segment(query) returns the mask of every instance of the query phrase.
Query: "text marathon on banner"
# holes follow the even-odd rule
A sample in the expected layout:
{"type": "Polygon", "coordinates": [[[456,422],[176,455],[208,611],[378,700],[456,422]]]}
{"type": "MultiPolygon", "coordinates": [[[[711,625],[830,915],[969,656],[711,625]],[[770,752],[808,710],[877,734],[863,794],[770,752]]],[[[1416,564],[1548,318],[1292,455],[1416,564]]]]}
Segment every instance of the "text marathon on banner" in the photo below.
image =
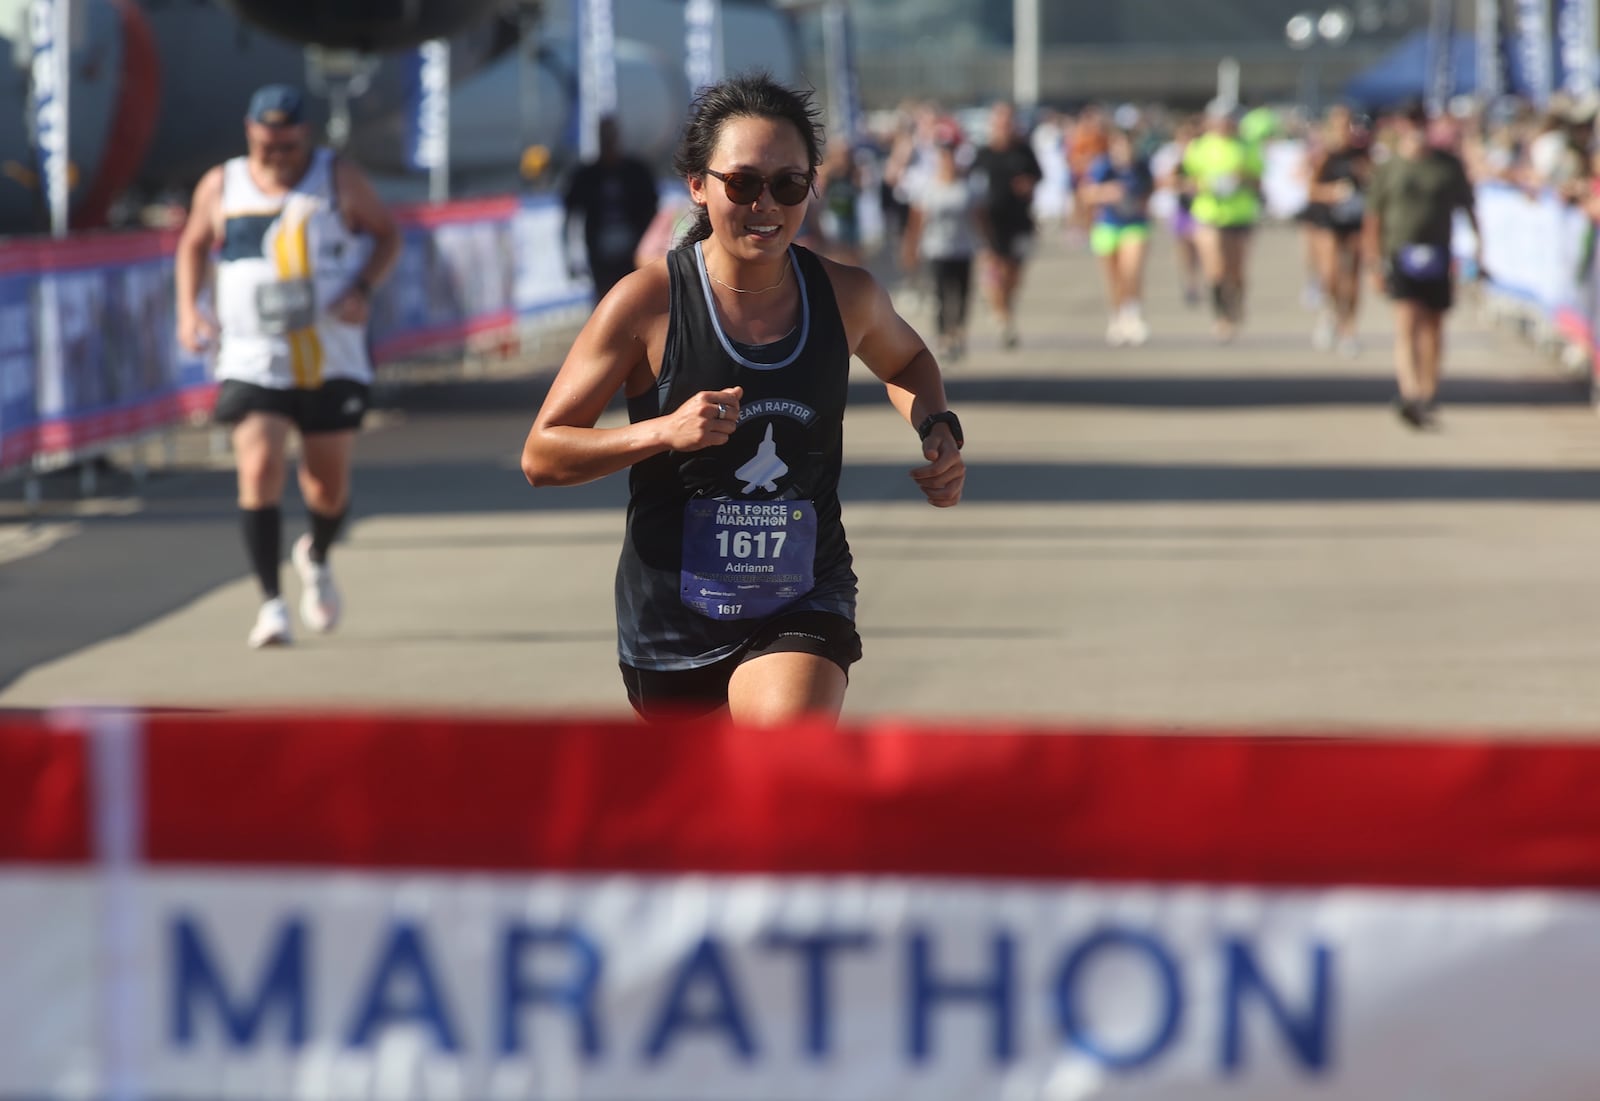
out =
{"type": "Polygon", "coordinates": [[[1600,1052],[1592,1042],[1586,977],[1600,971],[1600,751],[1589,746],[904,730],[745,732],[722,726],[643,732],[629,724],[316,717],[153,716],[81,736],[0,727],[0,945],[0,984],[12,1026],[0,1035],[0,1097],[159,1099],[604,1099],[608,1101],[1211,1099],[1535,1098],[1591,1101],[1600,1052]]]}

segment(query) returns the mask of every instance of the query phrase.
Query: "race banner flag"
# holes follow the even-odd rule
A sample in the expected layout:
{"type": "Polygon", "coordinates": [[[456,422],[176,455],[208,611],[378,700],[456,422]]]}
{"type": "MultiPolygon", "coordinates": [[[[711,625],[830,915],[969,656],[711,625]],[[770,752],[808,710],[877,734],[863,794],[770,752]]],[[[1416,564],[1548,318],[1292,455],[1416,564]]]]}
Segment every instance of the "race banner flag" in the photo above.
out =
{"type": "Polygon", "coordinates": [[[1500,0],[1476,0],[1475,49],[1476,94],[1482,102],[1489,102],[1499,98],[1505,91],[1505,74],[1502,35],[1500,0]]]}
{"type": "Polygon", "coordinates": [[[1589,979],[1600,967],[1600,745],[1565,741],[1196,733],[824,726],[744,731],[719,720],[645,731],[632,723],[331,715],[151,715],[96,723],[87,737],[0,720],[0,988],[0,1096],[179,1101],[410,1098],[768,1101],[1095,1097],[1147,1101],[1370,1101],[1375,1098],[1591,1101],[1600,1070],[1589,979]]]}
{"type": "Polygon", "coordinates": [[[1514,91],[1541,107],[1548,102],[1553,89],[1553,63],[1548,0],[1514,0],[1514,20],[1512,30],[1512,48],[1517,61],[1516,73],[1519,79],[1514,91]]]}
{"type": "Polygon", "coordinates": [[[577,110],[578,142],[581,158],[592,161],[598,154],[598,124],[600,119],[615,112],[618,99],[615,44],[614,13],[612,0],[576,0],[579,53],[579,90],[577,110]]]}
{"type": "Polygon", "coordinates": [[[830,137],[852,143],[862,129],[862,113],[856,64],[852,17],[847,4],[833,0],[823,8],[823,27],[828,69],[828,84],[830,107],[830,137]]]}
{"type": "Polygon", "coordinates": [[[1454,90],[1456,75],[1454,71],[1455,0],[1431,0],[1427,43],[1426,104],[1431,114],[1441,114],[1446,110],[1454,90]]]}
{"type": "Polygon", "coordinates": [[[52,234],[60,238],[68,233],[71,183],[70,154],[70,110],[71,0],[28,0],[28,24],[32,48],[30,75],[31,120],[52,234]]]}
{"type": "Polygon", "coordinates": [[[695,93],[721,79],[723,68],[722,12],[721,0],[686,0],[684,8],[686,57],[685,62],[685,73],[691,93],[695,93]]]}
{"type": "Polygon", "coordinates": [[[1600,26],[1597,22],[1597,0],[1555,0],[1555,57],[1557,69],[1556,85],[1563,91],[1576,98],[1591,97],[1597,90],[1597,40],[1600,36],[1600,26]]]}
{"type": "Polygon", "coordinates": [[[450,47],[447,40],[438,39],[425,42],[409,54],[406,71],[407,87],[405,125],[407,163],[415,170],[432,170],[446,167],[449,157],[450,98],[450,47]]]}
{"type": "Polygon", "coordinates": [[[39,355],[36,347],[33,302],[33,278],[28,271],[8,270],[10,265],[0,264],[0,474],[31,463],[36,446],[37,424],[37,398],[39,355]]]}

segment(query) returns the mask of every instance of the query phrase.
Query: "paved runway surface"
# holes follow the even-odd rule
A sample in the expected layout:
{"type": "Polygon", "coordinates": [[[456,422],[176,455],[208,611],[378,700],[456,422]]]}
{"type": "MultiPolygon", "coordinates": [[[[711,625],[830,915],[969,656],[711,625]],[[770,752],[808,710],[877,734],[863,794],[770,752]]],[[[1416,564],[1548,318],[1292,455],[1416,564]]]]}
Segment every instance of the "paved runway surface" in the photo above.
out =
{"type": "MultiPolygon", "coordinates": [[[[1259,235],[1250,322],[1236,344],[1215,345],[1203,314],[1183,307],[1167,240],[1158,237],[1147,296],[1154,338],[1142,349],[1108,348],[1093,258],[1050,235],[1025,286],[1021,348],[1006,352],[980,308],[969,358],[947,368],[949,390],[966,426],[971,470],[965,504],[950,512],[921,505],[906,471],[920,460],[915,438],[861,371],[846,422],[845,518],[862,581],[860,620],[867,656],[854,673],[845,715],[1209,727],[1534,731],[1600,731],[1600,429],[1583,384],[1466,305],[1452,317],[1441,428],[1418,435],[1392,416],[1386,303],[1366,302],[1363,354],[1353,360],[1311,350],[1294,234],[1276,229],[1259,235]]],[[[528,489],[516,461],[545,380],[528,377],[394,387],[384,414],[360,442],[353,523],[334,557],[348,612],[340,632],[260,654],[243,644],[257,601],[244,569],[226,464],[159,471],[138,496],[51,508],[40,522],[0,521],[0,709],[98,701],[195,707],[252,704],[622,713],[626,706],[616,668],[610,583],[623,523],[624,476],[576,489],[528,489]]],[[[932,319],[911,294],[899,295],[909,317],[925,329],[932,319]]],[[[303,512],[289,502],[286,543],[303,528],[303,512]]]]}

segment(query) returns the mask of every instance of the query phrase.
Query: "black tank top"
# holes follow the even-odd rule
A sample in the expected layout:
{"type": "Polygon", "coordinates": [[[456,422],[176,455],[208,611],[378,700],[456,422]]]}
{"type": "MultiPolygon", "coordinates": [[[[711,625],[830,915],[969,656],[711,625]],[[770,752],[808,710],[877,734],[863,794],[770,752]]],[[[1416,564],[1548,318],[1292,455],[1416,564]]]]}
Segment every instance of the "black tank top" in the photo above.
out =
{"type": "Polygon", "coordinates": [[[1317,176],[1317,182],[1323,184],[1342,181],[1348,181],[1354,184],[1359,184],[1360,176],[1357,170],[1358,163],[1363,159],[1361,152],[1351,149],[1342,149],[1329,153],[1324,159],[1317,176]]]}
{"type": "Polygon", "coordinates": [[[818,519],[812,590],[783,610],[822,610],[854,618],[856,580],[842,522],[838,486],[842,462],[842,424],[848,386],[850,351],[830,278],[813,253],[796,245],[789,251],[800,292],[800,315],[795,334],[760,349],[740,349],[718,322],[699,244],[681,247],[667,254],[670,294],[669,327],[657,386],[627,403],[633,423],[671,413],[697,392],[742,386],[740,424],[726,444],[694,452],[665,452],[632,466],[626,535],[615,578],[620,659],[628,665],[655,670],[687,669],[710,664],[736,651],[762,621],[709,619],[685,606],[681,600],[684,509],[692,497],[749,501],[811,499],[818,519]],[[739,473],[759,455],[776,455],[772,480],[753,486],[739,473]]]}
{"type": "Polygon", "coordinates": [[[1359,167],[1364,155],[1358,150],[1348,148],[1332,152],[1325,158],[1315,181],[1320,184],[1347,182],[1355,189],[1350,196],[1340,202],[1320,204],[1325,212],[1324,220],[1327,225],[1339,229],[1352,229],[1361,226],[1365,211],[1365,203],[1359,167]]]}

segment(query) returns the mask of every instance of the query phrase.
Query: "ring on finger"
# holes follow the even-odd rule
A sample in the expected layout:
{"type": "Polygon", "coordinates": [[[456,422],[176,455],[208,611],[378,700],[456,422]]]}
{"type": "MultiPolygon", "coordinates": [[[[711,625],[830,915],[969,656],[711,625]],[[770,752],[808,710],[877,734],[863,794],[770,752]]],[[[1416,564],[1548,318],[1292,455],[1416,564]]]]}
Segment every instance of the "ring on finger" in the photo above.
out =
{"type": "Polygon", "coordinates": [[[716,407],[717,409],[717,419],[724,419],[726,411],[726,407],[724,403],[718,403],[716,407]]]}

